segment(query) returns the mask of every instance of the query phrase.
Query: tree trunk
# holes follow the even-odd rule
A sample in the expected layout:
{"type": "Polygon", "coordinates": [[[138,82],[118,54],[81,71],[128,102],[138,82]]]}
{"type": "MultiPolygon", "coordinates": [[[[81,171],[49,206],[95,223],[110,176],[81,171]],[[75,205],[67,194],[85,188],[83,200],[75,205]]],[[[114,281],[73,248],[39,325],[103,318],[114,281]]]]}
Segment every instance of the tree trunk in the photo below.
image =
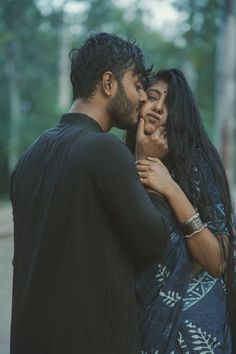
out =
{"type": "Polygon", "coordinates": [[[59,55],[59,83],[58,102],[59,108],[61,112],[67,111],[71,103],[71,92],[69,76],[70,76],[70,69],[69,71],[70,65],[69,58],[70,40],[70,36],[67,27],[66,18],[66,14],[64,11],[62,14],[61,29],[59,55]]]}
{"type": "Polygon", "coordinates": [[[235,180],[235,135],[236,137],[235,128],[236,89],[236,31],[235,0],[225,0],[224,5],[224,19],[219,37],[217,65],[216,77],[217,77],[215,104],[215,118],[216,122],[215,127],[215,143],[222,158],[231,187],[233,187],[235,180]]]}
{"type": "Polygon", "coordinates": [[[9,99],[9,113],[10,123],[9,136],[8,159],[8,167],[9,173],[11,173],[18,159],[19,155],[19,150],[20,134],[19,130],[21,115],[21,110],[20,91],[18,74],[16,62],[17,55],[19,48],[16,42],[10,42],[7,46],[7,56],[6,71],[8,79],[8,83],[9,93],[8,95],[9,99]]]}

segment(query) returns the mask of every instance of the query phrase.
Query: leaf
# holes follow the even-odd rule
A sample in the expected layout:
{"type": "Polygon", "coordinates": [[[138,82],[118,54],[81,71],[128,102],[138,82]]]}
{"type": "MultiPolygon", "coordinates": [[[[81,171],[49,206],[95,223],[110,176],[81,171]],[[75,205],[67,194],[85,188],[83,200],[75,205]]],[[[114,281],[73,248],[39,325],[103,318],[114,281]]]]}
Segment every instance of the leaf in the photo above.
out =
{"type": "Polygon", "coordinates": [[[192,338],[196,339],[201,338],[200,335],[196,334],[191,336],[193,337],[192,338]]]}

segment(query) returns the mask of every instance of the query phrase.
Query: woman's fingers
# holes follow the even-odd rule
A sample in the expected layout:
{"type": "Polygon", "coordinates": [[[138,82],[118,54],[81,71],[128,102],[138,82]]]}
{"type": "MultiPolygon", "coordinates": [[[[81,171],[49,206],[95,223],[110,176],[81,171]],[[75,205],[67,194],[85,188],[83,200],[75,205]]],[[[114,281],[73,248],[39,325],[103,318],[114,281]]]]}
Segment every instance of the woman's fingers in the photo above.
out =
{"type": "Polygon", "coordinates": [[[151,186],[149,181],[148,174],[147,172],[138,172],[141,183],[145,186],[146,186],[150,187],[151,186]]]}
{"type": "Polygon", "coordinates": [[[145,186],[150,187],[150,186],[147,179],[143,178],[140,178],[141,183],[145,186]]]}
{"type": "Polygon", "coordinates": [[[157,165],[161,166],[166,169],[166,167],[162,162],[161,160],[157,158],[147,157],[148,162],[149,161],[153,161],[152,162],[157,164],[157,165]]]}
{"type": "Polygon", "coordinates": [[[147,160],[150,161],[156,162],[160,162],[160,159],[151,157],[147,157],[147,160]]]}
{"type": "Polygon", "coordinates": [[[157,158],[148,157],[145,159],[143,159],[135,161],[135,164],[138,166],[150,166],[161,163],[162,164],[160,160],[157,158]]]}
{"type": "Polygon", "coordinates": [[[166,168],[159,159],[155,158],[147,158],[146,160],[142,160],[136,161],[136,167],[138,171],[153,171],[159,169],[160,167],[163,168],[163,166],[166,170],[166,168]]]}
{"type": "Polygon", "coordinates": [[[150,167],[143,165],[138,165],[136,166],[138,171],[140,172],[144,172],[149,170],[147,169],[150,167]]]}
{"type": "Polygon", "coordinates": [[[136,163],[136,165],[144,165],[149,166],[153,164],[154,163],[156,163],[160,165],[164,165],[163,164],[159,158],[148,157],[145,159],[138,160],[134,163],[136,163]]]}
{"type": "Polygon", "coordinates": [[[140,180],[142,184],[148,184],[148,179],[145,173],[139,172],[138,172],[140,180]]]}
{"type": "Polygon", "coordinates": [[[148,172],[146,171],[138,171],[138,174],[140,178],[148,178],[148,172]]]}
{"type": "Polygon", "coordinates": [[[142,160],[138,160],[134,163],[136,163],[136,165],[144,165],[149,166],[151,162],[146,159],[140,159],[142,160]]]}

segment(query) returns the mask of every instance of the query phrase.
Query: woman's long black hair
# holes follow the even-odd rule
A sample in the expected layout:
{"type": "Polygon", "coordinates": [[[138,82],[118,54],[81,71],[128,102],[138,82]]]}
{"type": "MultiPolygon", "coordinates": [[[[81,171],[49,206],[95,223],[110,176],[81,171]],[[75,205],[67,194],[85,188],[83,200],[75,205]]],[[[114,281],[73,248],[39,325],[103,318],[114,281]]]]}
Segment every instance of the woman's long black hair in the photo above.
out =
{"type": "MultiPolygon", "coordinates": [[[[226,225],[229,236],[229,242],[228,253],[225,249],[225,245],[221,237],[219,240],[226,263],[226,268],[224,276],[227,292],[227,301],[229,308],[228,314],[231,321],[236,322],[236,301],[235,278],[235,263],[234,252],[235,246],[234,242],[235,236],[233,222],[233,213],[229,187],[224,167],[217,151],[208,137],[202,121],[196,101],[183,73],[179,70],[175,69],[157,71],[148,81],[147,88],[151,86],[159,80],[165,81],[168,85],[168,91],[166,100],[168,112],[166,127],[166,134],[168,142],[169,152],[168,158],[166,163],[168,168],[175,171],[175,179],[192,203],[198,210],[202,216],[208,206],[207,189],[207,181],[201,165],[196,158],[196,150],[199,149],[213,174],[220,192],[226,217],[226,225]],[[197,168],[198,172],[199,185],[202,191],[203,198],[195,198],[193,191],[196,186],[193,170],[197,168]]],[[[135,136],[134,132],[127,132],[126,142],[132,152],[134,152],[135,142],[135,136]]]]}

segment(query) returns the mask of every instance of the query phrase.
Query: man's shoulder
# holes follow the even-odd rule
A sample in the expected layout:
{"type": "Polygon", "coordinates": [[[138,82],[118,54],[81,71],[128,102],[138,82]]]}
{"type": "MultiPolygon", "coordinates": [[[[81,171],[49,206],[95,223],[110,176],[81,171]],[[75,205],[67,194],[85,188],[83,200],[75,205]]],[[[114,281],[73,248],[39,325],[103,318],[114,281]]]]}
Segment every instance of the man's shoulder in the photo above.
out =
{"type": "Polygon", "coordinates": [[[120,139],[115,135],[111,133],[97,132],[93,134],[94,139],[98,140],[96,141],[102,144],[103,143],[107,144],[115,142],[120,142],[120,139]]]}
{"type": "Polygon", "coordinates": [[[94,157],[90,160],[97,165],[102,164],[100,165],[107,164],[113,164],[115,160],[117,164],[121,164],[125,162],[130,163],[133,159],[133,158],[129,150],[125,144],[118,137],[113,134],[109,133],[93,133],[86,137],[86,150],[87,152],[86,157],[89,161],[92,155],[94,157]]]}
{"type": "Polygon", "coordinates": [[[124,146],[126,145],[115,135],[110,133],[102,133],[95,132],[97,133],[92,132],[94,133],[89,134],[87,139],[88,143],[92,145],[97,150],[110,149],[108,148],[124,146]]]}

